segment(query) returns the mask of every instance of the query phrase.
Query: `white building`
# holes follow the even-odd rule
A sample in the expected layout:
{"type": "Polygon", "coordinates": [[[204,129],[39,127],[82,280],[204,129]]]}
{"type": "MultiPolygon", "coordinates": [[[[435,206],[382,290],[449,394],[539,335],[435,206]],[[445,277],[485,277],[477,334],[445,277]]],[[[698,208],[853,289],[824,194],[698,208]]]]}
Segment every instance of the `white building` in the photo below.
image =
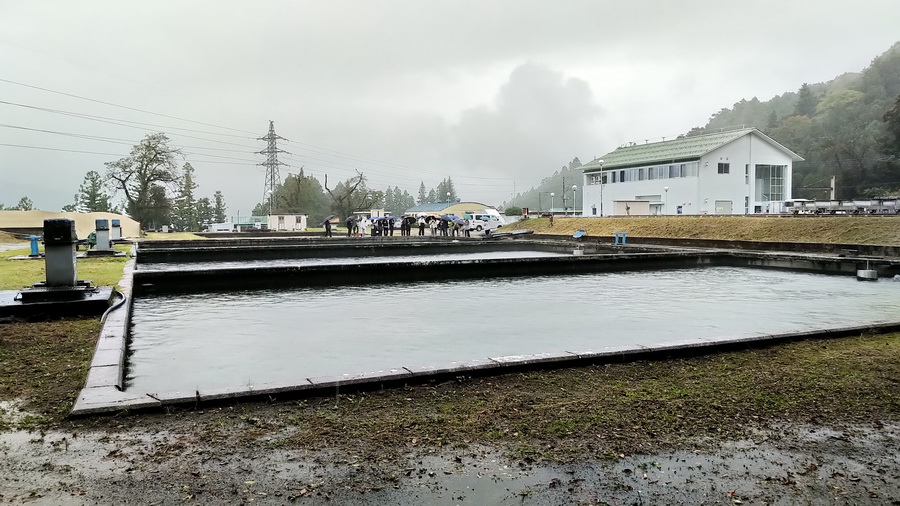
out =
{"type": "Polygon", "coordinates": [[[268,215],[267,220],[268,230],[273,231],[305,231],[307,228],[307,214],[282,214],[280,215],[268,215]]]}
{"type": "Polygon", "coordinates": [[[785,200],[791,199],[792,163],[804,159],[753,127],[679,138],[669,141],[623,146],[585,165],[582,205],[582,216],[708,214],[749,214],[782,212],[785,200]]]}

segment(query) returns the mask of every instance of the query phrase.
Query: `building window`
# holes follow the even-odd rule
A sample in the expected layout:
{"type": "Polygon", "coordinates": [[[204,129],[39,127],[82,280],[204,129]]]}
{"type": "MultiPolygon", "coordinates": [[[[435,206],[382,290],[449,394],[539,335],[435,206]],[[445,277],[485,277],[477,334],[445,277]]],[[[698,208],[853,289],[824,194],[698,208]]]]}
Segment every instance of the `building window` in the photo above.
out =
{"type": "Polygon", "coordinates": [[[720,163],[722,162],[718,163],[718,173],[721,174],[729,174],[730,172],[730,164],[728,163],[720,163]]]}
{"type": "Polygon", "coordinates": [[[764,165],[760,164],[755,166],[755,177],[756,189],[755,196],[756,200],[761,202],[770,201],[780,201],[784,199],[784,176],[787,170],[787,165],[764,165]]]}

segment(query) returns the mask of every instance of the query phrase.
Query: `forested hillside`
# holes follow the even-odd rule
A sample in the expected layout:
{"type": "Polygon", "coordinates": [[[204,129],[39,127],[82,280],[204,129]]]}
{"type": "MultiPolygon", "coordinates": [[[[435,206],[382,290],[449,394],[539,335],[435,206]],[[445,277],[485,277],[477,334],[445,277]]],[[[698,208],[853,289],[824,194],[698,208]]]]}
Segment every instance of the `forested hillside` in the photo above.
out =
{"type": "Polygon", "coordinates": [[[837,198],[848,198],[900,193],[900,174],[897,117],[900,103],[900,42],[876,59],[863,72],[844,74],[827,83],[803,84],[797,92],[789,92],[763,102],[755,98],[741,101],[714,114],[705,127],[692,129],[689,135],[718,129],[743,125],[756,127],[804,157],[806,161],[794,164],[794,197],[811,198],[826,196],[822,191],[804,190],[806,186],[826,186],[831,176],[836,176],[837,198]]]}
{"type": "MultiPolygon", "coordinates": [[[[713,114],[705,126],[692,129],[684,135],[695,135],[727,128],[754,126],[803,157],[806,161],[794,163],[793,194],[794,198],[828,198],[828,192],[806,188],[829,186],[831,176],[836,176],[837,198],[900,195],[900,43],[896,43],[860,73],[845,73],[826,83],[804,84],[795,92],[787,92],[762,102],[755,97],[748,100],[744,99],[713,114]]],[[[557,193],[553,207],[563,207],[558,197],[565,185],[571,200],[571,184],[581,185],[581,163],[576,157],[572,162],[542,181],[540,185],[518,195],[510,204],[535,210],[549,208],[549,192],[557,193]]]]}

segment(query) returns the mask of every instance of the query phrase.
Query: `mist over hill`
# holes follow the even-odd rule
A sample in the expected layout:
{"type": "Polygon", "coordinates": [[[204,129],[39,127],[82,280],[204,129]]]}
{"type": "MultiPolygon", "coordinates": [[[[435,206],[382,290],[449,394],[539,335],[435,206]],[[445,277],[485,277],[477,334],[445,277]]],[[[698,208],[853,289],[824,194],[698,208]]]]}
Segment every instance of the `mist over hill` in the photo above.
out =
{"type": "MultiPolygon", "coordinates": [[[[741,100],[712,114],[705,126],[696,126],[684,135],[697,135],[735,127],[755,127],[806,159],[794,164],[792,193],[795,198],[828,198],[828,192],[810,188],[828,186],[831,177],[836,176],[836,197],[845,199],[871,196],[900,195],[900,41],[871,62],[864,71],[844,73],[825,83],[803,83],[797,91],[789,91],[762,102],[756,97],[741,100]]],[[[577,157],[541,181],[540,185],[517,195],[507,205],[529,208],[533,210],[549,208],[550,192],[556,193],[553,206],[561,209],[563,203],[559,197],[566,188],[567,205],[571,207],[572,183],[579,186],[576,205],[580,205],[581,162],[577,157]]],[[[614,147],[603,147],[601,151],[611,151],[614,147]]]]}

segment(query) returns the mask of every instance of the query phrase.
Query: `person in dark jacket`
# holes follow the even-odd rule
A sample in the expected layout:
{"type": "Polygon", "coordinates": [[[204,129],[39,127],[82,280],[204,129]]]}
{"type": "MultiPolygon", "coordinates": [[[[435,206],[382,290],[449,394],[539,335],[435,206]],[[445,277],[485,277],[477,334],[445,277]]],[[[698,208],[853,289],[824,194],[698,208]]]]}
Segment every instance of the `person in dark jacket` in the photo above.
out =
{"type": "Polygon", "coordinates": [[[326,220],[324,224],[325,228],[325,237],[332,237],[332,226],[330,220],[326,220]]]}

